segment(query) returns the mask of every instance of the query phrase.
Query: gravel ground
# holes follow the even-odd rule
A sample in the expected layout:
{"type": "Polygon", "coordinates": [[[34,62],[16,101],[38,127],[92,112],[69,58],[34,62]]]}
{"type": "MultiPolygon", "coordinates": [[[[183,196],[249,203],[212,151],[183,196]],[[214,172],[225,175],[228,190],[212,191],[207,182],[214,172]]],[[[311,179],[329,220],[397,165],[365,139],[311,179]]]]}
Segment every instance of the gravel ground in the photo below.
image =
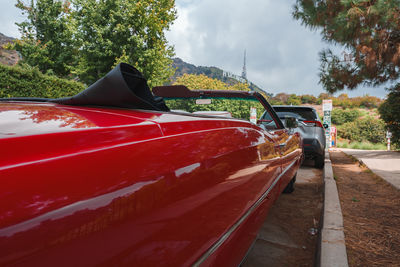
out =
{"type": "Polygon", "coordinates": [[[254,245],[242,266],[247,267],[272,266],[315,266],[315,258],[323,201],[322,188],[323,190],[322,170],[307,166],[313,163],[301,167],[297,175],[297,180],[295,186],[295,191],[291,194],[282,194],[277,201],[272,207],[254,245]]]}
{"type": "Polygon", "coordinates": [[[394,187],[342,152],[338,151],[331,151],[330,155],[333,167],[334,174],[337,184],[344,222],[344,228],[345,238],[348,260],[350,266],[400,266],[400,190],[395,189],[394,187]]]}

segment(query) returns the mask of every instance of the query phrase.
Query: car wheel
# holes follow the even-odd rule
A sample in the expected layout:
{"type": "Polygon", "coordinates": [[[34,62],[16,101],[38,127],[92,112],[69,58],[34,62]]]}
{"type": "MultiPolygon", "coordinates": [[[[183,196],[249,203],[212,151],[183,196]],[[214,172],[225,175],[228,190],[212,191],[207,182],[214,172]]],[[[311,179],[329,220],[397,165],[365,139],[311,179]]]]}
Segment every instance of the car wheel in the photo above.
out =
{"type": "Polygon", "coordinates": [[[290,181],[283,191],[283,193],[291,193],[293,192],[295,188],[295,184],[297,172],[292,179],[290,181]]]}
{"type": "Polygon", "coordinates": [[[314,165],[315,167],[320,169],[324,168],[325,159],[323,155],[317,155],[315,159],[315,165],[314,165]]]}

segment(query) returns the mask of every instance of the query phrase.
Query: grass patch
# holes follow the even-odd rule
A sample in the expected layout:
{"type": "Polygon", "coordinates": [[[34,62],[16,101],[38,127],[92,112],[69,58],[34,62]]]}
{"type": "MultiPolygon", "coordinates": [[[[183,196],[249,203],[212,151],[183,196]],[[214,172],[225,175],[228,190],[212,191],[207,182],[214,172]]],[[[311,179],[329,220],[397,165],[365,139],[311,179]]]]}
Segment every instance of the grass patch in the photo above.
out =
{"type": "Polygon", "coordinates": [[[350,143],[346,140],[342,140],[337,142],[337,147],[340,148],[360,149],[363,150],[385,150],[387,149],[386,144],[379,143],[375,144],[370,142],[363,141],[365,142],[350,142],[350,143]]]}

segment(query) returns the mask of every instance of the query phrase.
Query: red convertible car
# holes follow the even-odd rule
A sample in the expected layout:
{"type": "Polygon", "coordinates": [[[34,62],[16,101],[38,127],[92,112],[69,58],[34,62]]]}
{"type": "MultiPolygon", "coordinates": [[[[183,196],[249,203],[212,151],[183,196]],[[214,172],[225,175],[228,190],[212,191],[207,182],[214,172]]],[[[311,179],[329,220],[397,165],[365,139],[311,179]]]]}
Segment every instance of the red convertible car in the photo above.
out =
{"type": "Polygon", "coordinates": [[[152,94],[140,73],[128,64],[121,64],[100,80],[76,96],[60,99],[1,99],[0,104],[0,266],[9,266],[237,266],[246,255],[270,207],[284,189],[291,191],[302,157],[301,138],[289,129],[285,129],[273,110],[263,97],[256,92],[206,91],[191,91],[183,86],[155,87],[152,94]],[[274,120],[267,129],[245,120],[212,115],[170,111],[163,99],[225,99],[258,100],[274,120]]]}

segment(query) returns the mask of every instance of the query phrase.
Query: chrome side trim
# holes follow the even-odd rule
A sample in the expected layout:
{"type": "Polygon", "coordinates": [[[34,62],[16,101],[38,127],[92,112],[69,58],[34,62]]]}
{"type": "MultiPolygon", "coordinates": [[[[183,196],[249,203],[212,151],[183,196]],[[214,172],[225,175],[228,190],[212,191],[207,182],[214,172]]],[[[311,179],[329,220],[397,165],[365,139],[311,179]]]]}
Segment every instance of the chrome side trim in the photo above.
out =
{"type": "Polygon", "coordinates": [[[254,210],[260,206],[262,202],[268,195],[285,173],[296,163],[297,159],[296,159],[282,172],[268,189],[262,195],[249,209],[220,239],[218,239],[216,243],[203,254],[192,266],[196,267],[201,265],[204,261],[216,251],[230,236],[250,215],[254,210]]]}

